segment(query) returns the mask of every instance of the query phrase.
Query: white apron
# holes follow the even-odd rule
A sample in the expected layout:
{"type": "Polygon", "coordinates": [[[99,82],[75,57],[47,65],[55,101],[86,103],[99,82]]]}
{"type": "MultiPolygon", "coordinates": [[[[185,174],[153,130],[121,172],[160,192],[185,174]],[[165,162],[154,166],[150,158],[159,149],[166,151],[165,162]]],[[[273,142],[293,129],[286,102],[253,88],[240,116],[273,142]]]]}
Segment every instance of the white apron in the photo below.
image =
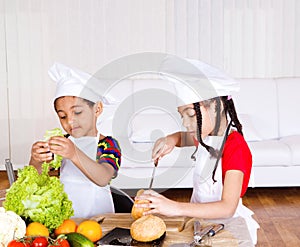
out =
{"type": "MultiPolygon", "coordinates": [[[[68,159],[63,159],[60,176],[60,180],[64,185],[64,189],[72,203],[73,203],[74,215],[73,217],[85,218],[89,218],[96,215],[106,213],[114,213],[114,206],[110,189],[110,186],[101,187],[97,185],[90,180],[68,159]]],[[[95,137],[89,137],[87,136],[79,138],[74,138],[70,136],[69,139],[81,150],[91,159],[96,160],[97,149],[97,145],[99,140],[99,136],[95,137]]]]}
{"type": "MultiPolygon", "coordinates": [[[[218,181],[214,183],[212,179],[212,173],[216,160],[215,158],[210,158],[210,155],[206,149],[199,144],[198,150],[196,154],[195,168],[193,176],[193,191],[191,199],[192,203],[210,202],[222,200],[221,199],[223,187],[222,180],[222,164],[220,159],[215,175],[215,180],[218,181]]],[[[257,242],[257,230],[259,227],[258,223],[252,218],[253,212],[242,204],[242,199],[241,197],[235,213],[233,217],[237,217],[239,216],[244,218],[246,222],[254,246],[257,242]]],[[[210,136],[203,142],[215,148],[220,149],[223,138],[224,137],[210,136]]]]}

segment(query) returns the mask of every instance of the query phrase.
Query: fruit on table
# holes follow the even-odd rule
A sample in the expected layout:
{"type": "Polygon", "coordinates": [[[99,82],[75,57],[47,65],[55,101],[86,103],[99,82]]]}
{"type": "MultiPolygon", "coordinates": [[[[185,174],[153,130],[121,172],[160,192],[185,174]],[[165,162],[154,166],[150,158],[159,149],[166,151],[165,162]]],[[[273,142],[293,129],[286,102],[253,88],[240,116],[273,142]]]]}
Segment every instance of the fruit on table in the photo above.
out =
{"type": "Polygon", "coordinates": [[[75,233],[70,233],[66,234],[67,238],[67,240],[69,243],[71,247],[94,247],[94,243],[89,239],[82,234],[81,233],[73,232],[75,233]]]}
{"type": "Polygon", "coordinates": [[[76,222],[74,220],[70,219],[65,219],[67,220],[64,220],[62,224],[56,229],[54,231],[55,236],[57,236],[61,234],[71,233],[72,232],[76,232],[77,226],[76,222]]]}
{"type": "Polygon", "coordinates": [[[34,238],[31,245],[33,247],[47,247],[49,243],[47,238],[45,237],[39,236],[35,238],[34,238]]]}
{"type": "Polygon", "coordinates": [[[11,240],[8,244],[7,247],[30,247],[31,245],[29,241],[24,241],[21,239],[22,240],[13,239],[15,240],[11,240]]]}
{"type": "Polygon", "coordinates": [[[26,228],[26,236],[43,236],[48,237],[49,235],[49,230],[42,224],[38,222],[31,222],[26,228]]]}
{"type": "Polygon", "coordinates": [[[11,211],[7,211],[2,207],[0,207],[0,246],[7,246],[9,242],[15,238],[23,238],[26,232],[26,226],[25,222],[20,216],[15,213],[11,211]]]}
{"type": "Polygon", "coordinates": [[[85,220],[78,225],[76,232],[79,233],[80,233],[86,237],[93,242],[95,242],[101,238],[102,236],[102,229],[100,225],[97,221],[91,220],[85,220]]]}
{"type": "Polygon", "coordinates": [[[64,235],[62,236],[61,234],[57,239],[51,242],[48,246],[49,247],[70,247],[70,244],[66,238],[66,236],[64,235]],[[63,237],[60,237],[61,236],[63,237]]]}
{"type": "Polygon", "coordinates": [[[8,243],[7,247],[70,247],[70,245],[68,241],[67,240],[67,236],[63,234],[61,234],[56,239],[50,238],[52,237],[34,236],[26,236],[22,238],[14,239],[8,243]]]}

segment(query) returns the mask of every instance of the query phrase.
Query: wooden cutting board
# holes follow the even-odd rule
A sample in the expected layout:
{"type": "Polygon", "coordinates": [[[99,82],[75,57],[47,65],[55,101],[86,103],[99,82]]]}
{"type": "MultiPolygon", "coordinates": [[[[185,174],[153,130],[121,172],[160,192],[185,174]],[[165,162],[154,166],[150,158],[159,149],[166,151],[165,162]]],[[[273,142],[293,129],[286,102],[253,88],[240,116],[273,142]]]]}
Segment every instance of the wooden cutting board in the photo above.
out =
{"type": "MultiPolygon", "coordinates": [[[[134,219],[132,218],[130,213],[118,213],[114,214],[112,213],[110,214],[103,214],[90,218],[97,221],[100,222],[103,232],[107,232],[111,230],[116,227],[126,228],[130,228],[131,225],[134,221],[134,219]]],[[[164,221],[166,223],[167,231],[179,232],[183,230],[184,228],[185,223],[187,222],[188,218],[182,217],[168,217],[160,216],[164,221]]],[[[85,219],[75,219],[77,223],[79,223],[85,219]]]]}

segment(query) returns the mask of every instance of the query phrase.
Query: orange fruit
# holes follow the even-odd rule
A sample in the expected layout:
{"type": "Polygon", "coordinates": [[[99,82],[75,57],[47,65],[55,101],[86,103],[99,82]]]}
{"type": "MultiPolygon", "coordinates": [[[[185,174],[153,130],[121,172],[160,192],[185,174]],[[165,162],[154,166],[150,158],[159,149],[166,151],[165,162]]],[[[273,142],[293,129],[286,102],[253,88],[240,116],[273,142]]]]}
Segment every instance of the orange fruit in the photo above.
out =
{"type": "Polygon", "coordinates": [[[47,227],[42,224],[38,222],[31,222],[26,228],[26,236],[43,236],[48,237],[49,235],[49,231],[47,227]]]}
{"type": "Polygon", "coordinates": [[[55,235],[57,236],[61,234],[71,233],[72,232],[76,232],[77,225],[75,221],[71,219],[68,219],[64,220],[62,224],[57,228],[54,231],[55,235]]]}
{"type": "Polygon", "coordinates": [[[80,233],[82,234],[93,242],[95,242],[99,240],[102,236],[102,229],[100,225],[97,221],[91,220],[85,220],[79,224],[76,230],[76,232],[80,233]]]}

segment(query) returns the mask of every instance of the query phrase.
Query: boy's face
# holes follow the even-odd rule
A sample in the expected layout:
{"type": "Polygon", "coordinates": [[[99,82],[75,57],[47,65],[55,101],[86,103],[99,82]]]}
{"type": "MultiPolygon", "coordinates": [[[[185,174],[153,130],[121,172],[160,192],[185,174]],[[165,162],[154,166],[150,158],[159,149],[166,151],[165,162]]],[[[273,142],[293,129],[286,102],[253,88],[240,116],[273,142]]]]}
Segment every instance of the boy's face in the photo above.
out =
{"type": "MultiPolygon", "coordinates": [[[[182,106],[178,107],[178,111],[180,114],[182,118],[183,125],[187,130],[193,138],[198,140],[197,135],[197,129],[198,131],[197,123],[197,119],[193,104],[189,104],[182,106]]],[[[210,115],[207,109],[202,105],[200,105],[200,108],[202,116],[202,133],[201,135],[202,139],[203,139],[209,135],[213,130],[213,126],[210,115]]]]}
{"type": "Polygon", "coordinates": [[[73,137],[78,138],[84,136],[97,136],[96,122],[97,118],[102,112],[102,107],[101,103],[97,103],[93,106],[89,106],[87,102],[80,98],[72,96],[63,96],[65,97],[58,98],[55,103],[55,108],[61,124],[64,130],[73,137]]]}

